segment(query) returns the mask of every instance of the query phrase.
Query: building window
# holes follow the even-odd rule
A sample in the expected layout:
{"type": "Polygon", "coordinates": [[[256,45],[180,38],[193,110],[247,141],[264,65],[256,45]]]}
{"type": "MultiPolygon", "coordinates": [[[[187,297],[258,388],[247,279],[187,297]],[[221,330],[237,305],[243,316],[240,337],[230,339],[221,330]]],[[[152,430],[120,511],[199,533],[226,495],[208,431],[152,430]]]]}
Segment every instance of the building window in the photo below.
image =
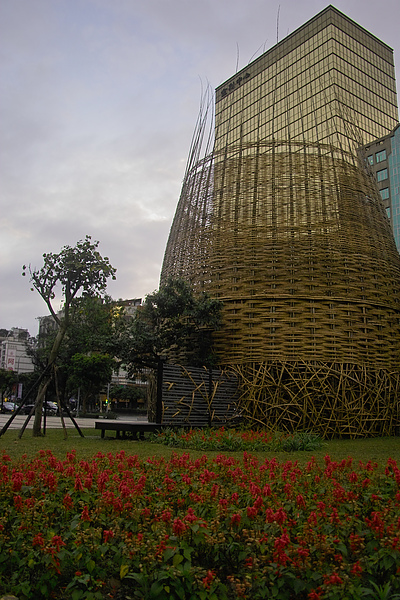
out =
{"type": "Polygon", "coordinates": [[[387,217],[390,219],[391,218],[391,214],[390,207],[387,207],[386,210],[387,217]]]}
{"type": "Polygon", "coordinates": [[[374,163],[374,159],[373,155],[371,155],[367,157],[367,160],[369,165],[373,165],[374,163]]]}
{"type": "Polygon", "coordinates": [[[377,172],[377,181],[380,182],[387,179],[388,177],[388,171],[387,169],[383,169],[377,172]]]}
{"type": "Polygon", "coordinates": [[[385,188],[381,190],[380,189],[380,193],[382,200],[385,200],[389,198],[389,188],[385,188]]]}
{"type": "Polygon", "coordinates": [[[376,163],[379,163],[385,160],[386,160],[387,156],[386,155],[386,151],[385,149],[381,151],[376,153],[375,158],[376,156],[376,163]]]}

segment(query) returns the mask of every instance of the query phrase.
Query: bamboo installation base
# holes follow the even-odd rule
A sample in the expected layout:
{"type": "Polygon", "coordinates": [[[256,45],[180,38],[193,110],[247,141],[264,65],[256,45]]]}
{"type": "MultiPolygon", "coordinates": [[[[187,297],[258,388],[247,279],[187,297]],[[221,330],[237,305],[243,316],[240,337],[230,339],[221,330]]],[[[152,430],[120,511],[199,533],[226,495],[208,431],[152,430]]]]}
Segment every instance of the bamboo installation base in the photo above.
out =
{"type": "Polygon", "coordinates": [[[312,431],[327,439],[336,438],[350,438],[399,435],[400,426],[400,371],[394,372],[382,370],[376,371],[356,364],[338,364],[317,362],[307,363],[302,361],[286,362],[277,360],[273,362],[231,366],[239,379],[239,390],[238,411],[243,421],[253,427],[266,426],[288,433],[300,430],[312,431]]]}

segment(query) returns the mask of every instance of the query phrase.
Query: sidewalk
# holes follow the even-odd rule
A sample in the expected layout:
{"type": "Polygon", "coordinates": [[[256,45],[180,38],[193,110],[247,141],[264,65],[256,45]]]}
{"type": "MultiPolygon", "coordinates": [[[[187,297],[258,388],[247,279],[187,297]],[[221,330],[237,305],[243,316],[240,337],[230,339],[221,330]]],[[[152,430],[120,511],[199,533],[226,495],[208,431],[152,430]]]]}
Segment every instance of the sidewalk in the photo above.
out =
{"type": "MultiPolygon", "coordinates": [[[[95,428],[95,421],[100,420],[100,419],[77,417],[73,417],[80,428],[95,428]]],[[[46,416],[46,429],[58,429],[62,428],[61,419],[57,416],[46,416]]],[[[8,429],[21,429],[27,418],[27,415],[17,415],[12,422],[8,429]]],[[[120,421],[127,421],[146,420],[146,418],[142,416],[133,415],[120,415],[118,419],[120,421]]],[[[11,413],[0,413],[0,431],[8,421],[10,419],[11,413]]],[[[67,428],[74,428],[74,424],[69,417],[64,416],[64,423],[67,428]]],[[[27,426],[27,429],[32,429],[34,419],[32,416],[27,426]]],[[[43,419],[42,421],[42,428],[43,426],[43,419]]]]}

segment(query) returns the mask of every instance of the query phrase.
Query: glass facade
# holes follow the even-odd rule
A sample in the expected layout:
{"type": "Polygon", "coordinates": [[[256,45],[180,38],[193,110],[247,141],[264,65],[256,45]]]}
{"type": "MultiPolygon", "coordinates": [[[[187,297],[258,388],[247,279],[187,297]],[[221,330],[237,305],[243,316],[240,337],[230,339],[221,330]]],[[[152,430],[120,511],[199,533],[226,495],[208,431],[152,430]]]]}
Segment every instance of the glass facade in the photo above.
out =
{"type": "Polygon", "coordinates": [[[387,158],[386,150],[383,150],[376,153],[376,163],[379,163],[385,161],[387,158]]]}
{"type": "Polygon", "coordinates": [[[377,172],[377,181],[380,182],[385,180],[388,179],[388,171],[386,168],[377,172]]]}
{"type": "Polygon", "coordinates": [[[391,218],[393,232],[397,248],[400,253],[400,126],[397,127],[391,140],[392,150],[388,160],[390,177],[391,197],[391,207],[390,220],[391,218]]]}
{"type": "Polygon", "coordinates": [[[216,150],[239,145],[244,149],[247,142],[271,140],[329,144],[355,154],[356,148],[372,140],[383,136],[393,129],[397,121],[397,107],[393,53],[391,49],[332,7],[328,8],[274,47],[217,89],[216,100],[216,150]]]}

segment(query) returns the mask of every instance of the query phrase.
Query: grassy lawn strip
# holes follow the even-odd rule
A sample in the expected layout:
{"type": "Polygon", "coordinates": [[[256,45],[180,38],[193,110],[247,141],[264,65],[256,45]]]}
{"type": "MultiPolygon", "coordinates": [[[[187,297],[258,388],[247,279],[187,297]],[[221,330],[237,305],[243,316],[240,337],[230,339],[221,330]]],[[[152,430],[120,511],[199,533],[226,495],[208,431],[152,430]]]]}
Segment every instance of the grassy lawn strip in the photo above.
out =
{"type": "MultiPolygon", "coordinates": [[[[24,455],[32,458],[41,450],[49,450],[56,456],[60,458],[65,457],[66,453],[74,449],[79,459],[89,459],[98,452],[110,452],[115,453],[123,450],[127,453],[136,455],[142,459],[152,456],[170,458],[174,451],[174,447],[154,442],[150,442],[148,437],[145,441],[138,441],[130,439],[120,440],[110,436],[102,440],[99,431],[91,429],[82,429],[85,437],[81,438],[74,429],[68,429],[68,438],[64,441],[62,430],[48,429],[45,436],[41,438],[34,438],[30,430],[25,431],[22,439],[18,439],[19,430],[8,430],[0,439],[0,455],[4,450],[14,462],[24,455]]],[[[396,458],[400,456],[400,437],[335,440],[323,441],[321,447],[308,451],[303,451],[289,454],[289,456],[298,460],[300,465],[305,465],[312,455],[318,460],[323,460],[325,455],[329,454],[333,460],[340,460],[351,455],[355,461],[373,460],[383,464],[390,458],[396,458]]],[[[280,460],[288,460],[287,452],[275,450],[266,451],[253,451],[258,458],[275,457],[280,460]]],[[[196,458],[204,454],[204,449],[190,449],[191,455],[196,458]]],[[[212,459],[219,455],[220,449],[207,450],[207,456],[212,459]]],[[[243,453],[243,449],[237,452],[231,450],[228,454],[240,458],[243,453]]]]}

